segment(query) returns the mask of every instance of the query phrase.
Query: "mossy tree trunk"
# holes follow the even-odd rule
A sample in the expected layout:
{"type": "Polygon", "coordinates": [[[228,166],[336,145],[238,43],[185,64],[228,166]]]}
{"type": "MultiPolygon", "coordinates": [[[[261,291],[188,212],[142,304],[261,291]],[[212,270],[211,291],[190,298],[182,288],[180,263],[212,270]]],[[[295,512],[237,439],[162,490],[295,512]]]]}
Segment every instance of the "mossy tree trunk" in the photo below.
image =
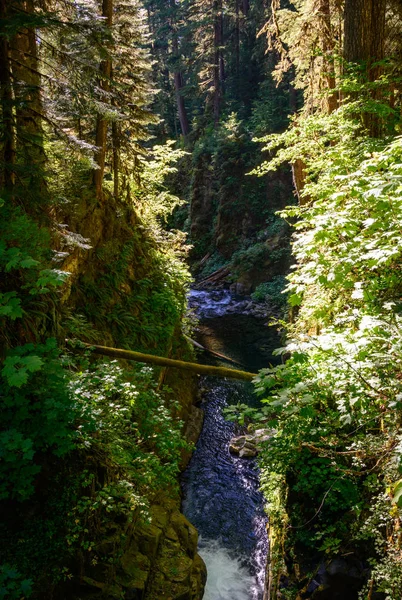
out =
{"type": "Polygon", "coordinates": [[[80,341],[80,345],[74,349],[87,349],[91,350],[95,353],[101,355],[124,360],[130,360],[158,366],[176,368],[190,371],[202,375],[214,376],[224,378],[226,377],[246,381],[252,381],[257,374],[239,370],[222,367],[218,367],[178,360],[128,350],[88,344],[80,341]]]}

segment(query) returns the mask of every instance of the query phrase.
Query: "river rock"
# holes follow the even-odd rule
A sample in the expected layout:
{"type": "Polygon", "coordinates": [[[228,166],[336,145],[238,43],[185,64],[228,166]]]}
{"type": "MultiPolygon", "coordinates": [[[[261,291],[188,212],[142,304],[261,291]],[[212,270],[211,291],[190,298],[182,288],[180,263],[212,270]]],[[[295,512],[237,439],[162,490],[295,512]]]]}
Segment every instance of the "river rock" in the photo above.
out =
{"type": "Polygon", "coordinates": [[[230,292],[239,295],[244,296],[250,293],[251,288],[251,284],[247,284],[247,285],[237,282],[239,283],[235,283],[230,286],[230,292]]]}
{"type": "Polygon", "coordinates": [[[272,435],[270,431],[266,429],[259,429],[254,431],[254,438],[257,445],[257,448],[260,449],[261,444],[268,441],[272,435]]]}
{"type": "Polygon", "coordinates": [[[255,457],[258,451],[253,436],[247,436],[243,435],[243,436],[234,437],[230,442],[229,447],[229,451],[234,454],[236,454],[240,457],[248,458],[255,457]]]}
{"type": "MultiPolygon", "coordinates": [[[[367,581],[369,575],[369,571],[358,558],[354,556],[348,557],[337,557],[326,563],[322,563],[319,567],[314,577],[307,586],[305,597],[314,600],[354,600],[357,596],[358,592],[367,581]]],[[[373,594],[373,599],[378,597],[373,594]]]]}
{"type": "Polygon", "coordinates": [[[230,452],[244,458],[250,458],[256,456],[261,448],[261,444],[269,440],[270,436],[270,432],[265,429],[260,429],[250,434],[233,437],[230,441],[229,448],[230,452]]]}

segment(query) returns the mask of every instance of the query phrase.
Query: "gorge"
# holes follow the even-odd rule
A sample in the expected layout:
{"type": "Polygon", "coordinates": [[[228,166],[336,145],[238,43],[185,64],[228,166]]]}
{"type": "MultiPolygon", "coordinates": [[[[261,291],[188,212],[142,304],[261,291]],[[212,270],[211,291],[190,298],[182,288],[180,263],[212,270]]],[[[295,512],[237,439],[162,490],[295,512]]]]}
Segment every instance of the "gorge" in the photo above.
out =
{"type": "Polygon", "coordinates": [[[0,0],[0,537],[0,599],[21,600],[379,600],[401,600],[402,420],[402,268],[402,124],[402,12],[400,0],[9,0],[0,0]]]}

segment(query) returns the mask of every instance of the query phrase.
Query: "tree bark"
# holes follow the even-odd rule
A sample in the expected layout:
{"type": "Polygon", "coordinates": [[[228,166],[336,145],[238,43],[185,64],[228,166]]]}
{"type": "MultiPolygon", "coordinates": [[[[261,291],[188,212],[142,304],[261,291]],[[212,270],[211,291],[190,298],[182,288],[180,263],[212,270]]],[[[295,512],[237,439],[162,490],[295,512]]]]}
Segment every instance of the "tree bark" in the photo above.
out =
{"type": "Polygon", "coordinates": [[[236,0],[235,11],[235,54],[236,76],[239,81],[240,73],[240,23],[239,4],[240,0],[236,0]]]}
{"type": "Polygon", "coordinates": [[[120,164],[119,156],[119,133],[117,123],[113,120],[112,127],[112,134],[113,156],[113,182],[114,192],[113,194],[115,199],[118,200],[119,194],[119,162],[120,164]]]}
{"type": "MultiPolygon", "coordinates": [[[[35,170],[30,170],[29,180],[21,176],[25,186],[33,187],[43,191],[45,184],[43,169],[46,159],[44,147],[42,120],[43,110],[41,83],[41,76],[39,68],[38,48],[35,29],[31,27],[26,27],[19,30],[10,44],[11,54],[11,64],[15,97],[16,143],[16,155],[26,164],[35,166],[35,170]]],[[[31,16],[35,12],[34,0],[26,0],[18,4],[18,8],[31,16]]]]}
{"type": "Polygon", "coordinates": [[[98,354],[115,358],[151,364],[159,366],[176,368],[190,371],[199,374],[219,377],[223,378],[225,377],[247,381],[251,381],[258,375],[249,372],[221,367],[210,366],[146,354],[138,352],[89,344],[80,341],[79,349],[89,349],[98,354]]]}
{"type": "Polygon", "coordinates": [[[182,74],[179,72],[174,72],[174,81],[176,98],[179,118],[181,130],[184,137],[186,137],[190,131],[188,118],[183,97],[181,91],[183,87],[183,83],[182,74]]]}
{"type": "Polygon", "coordinates": [[[175,93],[180,124],[181,130],[184,137],[188,136],[189,130],[189,123],[186,109],[183,97],[181,91],[183,87],[183,79],[182,74],[178,66],[180,53],[179,52],[179,45],[176,24],[176,0],[171,0],[170,4],[172,12],[171,22],[172,34],[172,53],[174,61],[174,79],[175,93]]]}
{"type": "Polygon", "coordinates": [[[344,58],[348,61],[353,62],[368,61],[368,71],[373,63],[384,58],[385,27],[386,0],[345,0],[344,21],[344,58]]]}
{"type": "Polygon", "coordinates": [[[306,179],[306,174],[305,170],[306,166],[304,162],[300,159],[297,159],[292,165],[292,173],[293,183],[300,206],[302,206],[306,204],[310,201],[310,197],[302,196],[302,193],[305,185],[306,179]]]}
{"type": "MultiPolygon", "coordinates": [[[[93,180],[95,187],[95,191],[97,199],[102,200],[103,197],[102,188],[105,166],[107,133],[108,125],[107,121],[100,113],[97,118],[96,126],[95,143],[97,149],[94,158],[98,166],[93,173],[93,180]]],[[[110,58],[107,58],[100,63],[100,77],[99,86],[103,93],[102,101],[105,101],[105,97],[110,93],[110,81],[111,77],[112,63],[110,58]]],[[[102,15],[105,19],[106,26],[111,29],[113,21],[113,0],[103,0],[102,5],[102,15]]]]}
{"type": "Polygon", "coordinates": [[[214,0],[214,53],[213,76],[213,86],[214,90],[213,103],[213,113],[215,126],[219,120],[222,96],[221,83],[224,69],[222,53],[222,42],[223,44],[222,35],[223,31],[222,22],[222,0],[214,0]]]}
{"type": "MultiPolygon", "coordinates": [[[[382,67],[376,63],[384,58],[385,43],[386,5],[386,0],[346,0],[344,14],[344,59],[348,62],[365,64],[365,71],[368,81],[375,81],[381,75],[382,67]]],[[[381,123],[379,118],[375,115],[366,114],[364,120],[370,134],[375,137],[379,136],[381,132],[381,123]]],[[[372,94],[373,98],[380,100],[382,92],[378,88],[372,94]]]]}
{"type": "Polygon", "coordinates": [[[320,0],[318,9],[321,16],[322,25],[321,30],[323,57],[324,77],[328,93],[326,98],[327,112],[331,113],[338,108],[338,101],[336,93],[330,93],[330,90],[334,90],[336,86],[336,81],[334,71],[334,66],[328,58],[334,54],[334,40],[332,34],[331,15],[330,0],[320,0]]]}
{"type": "MultiPolygon", "coordinates": [[[[12,88],[11,77],[10,54],[9,44],[6,36],[0,36],[0,100],[2,115],[3,136],[1,147],[1,168],[0,185],[9,190],[13,187],[15,180],[14,166],[15,162],[15,145],[12,88]]],[[[8,16],[7,5],[7,0],[0,0],[0,19],[4,22],[8,16]]]]}

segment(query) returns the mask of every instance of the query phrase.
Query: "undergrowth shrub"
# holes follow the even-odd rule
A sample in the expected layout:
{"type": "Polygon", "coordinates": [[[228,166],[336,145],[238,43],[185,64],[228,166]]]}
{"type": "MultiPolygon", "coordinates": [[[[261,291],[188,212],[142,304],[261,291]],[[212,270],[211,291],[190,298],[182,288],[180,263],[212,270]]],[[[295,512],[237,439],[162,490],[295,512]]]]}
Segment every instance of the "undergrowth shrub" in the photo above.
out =
{"type": "Polygon", "coordinates": [[[267,301],[277,306],[284,308],[287,303],[287,295],[283,293],[286,285],[286,278],[282,275],[277,275],[267,282],[259,284],[251,296],[256,302],[265,302],[267,301]]]}
{"type": "Polygon", "coordinates": [[[137,494],[149,495],[154,491],[176,485],[175,478],[179,470],[180,450],[186,446],[181,436],[181,422],[173,418],[172,412],[177,407],[174,403],[168,406],[164,397],[157,389],[152,368],[143,366],[126,371],[117,365],[117,360],[88,368],[72,376],[69,386],[73,403],[77,406],[78,422],[78,445],[87,448],[100,445],[114,463],[124,470],[137,494]]]}
{"type": "MultiPolygon", "coordinates": [[[[370,598],[373,589],[385,593],[388,600],[399,600],[401,586],[399,526],[402,506],[402,423],[401,419],[402,395],[401,276],[402,248],[400,235],[402,208],[402,141],[400,137],[389,140],[369,139],[350,115],[358,114],[359,104],[350,103],[330,115],[305,117],[283,134],[266,137],[267,150],[276,151],[274,158],[261,169],[274,169],[284,161],[303,160],[307,176],[302,206],[290,207],[280,214],[285,218],[296,219],[293,249],[297,262],[286,289],[290,304],[298,308],[297,320],[288,326],[288,343],[277,352],[283,357],[283,365],[261,371],[256,381],[256,390],[261,398],[261,406],[246,416],[274,431],[261,453],[262,487],[271,506],[277,502],[277,481],[287,489],[282,496],[282,522],[277,523],[287,541],[287,548],[310,561],[342,554],[352,554],[370,561],[372,569],[367,589],[361,591],[360,598],[370,598]],[[285,513],[290,527],[283,522],[285,513]]],[[[239,409],[235,407],[230,410],[232,418],[238,417],[239,409]]]]}

